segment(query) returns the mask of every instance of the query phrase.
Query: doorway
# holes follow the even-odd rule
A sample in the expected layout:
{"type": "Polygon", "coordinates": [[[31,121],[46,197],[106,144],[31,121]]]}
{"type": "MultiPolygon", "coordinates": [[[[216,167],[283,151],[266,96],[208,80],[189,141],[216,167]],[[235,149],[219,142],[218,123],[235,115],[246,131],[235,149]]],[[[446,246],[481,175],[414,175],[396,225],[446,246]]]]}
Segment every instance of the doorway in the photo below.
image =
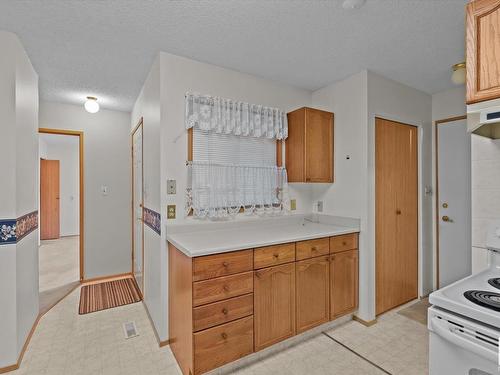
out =
{"type": "Polygon", "coordinates": [[[376,219],[375,225],[376,267],[376,315],[380,314],[414,299],[418,297],[418,127],[380,118],[376,118],[375,125],[375,201],[376,219]]]}
{"type": "Polygon", "coordinates": [[[132,273],[134,277],[142,295],[144,294],[144,230],[143,211],[144,197],[143,160],[143,121],[142,117],[138,124],[132,133],[131,137],[132,173],[132,216],[133,220],[132,225],[132,273]]]}
{"type": "Polygon", "coordinates": [[[39,135],[40,175],[39,174],[40,212],[39,278],[40,312],[46,311],[81,283],[84,278],[83,252],[84,247],[83,164],[83,132],[39,128],[39,135]]]}
{"type": "Polygon", "coordinates": [[[471,274],[472,265],[471,220],[471,137],[467,130],[466,116],[463,116],[436,121],[435,126],[436,183],[436,284],[438,289],[450,284],[471,274]]]}

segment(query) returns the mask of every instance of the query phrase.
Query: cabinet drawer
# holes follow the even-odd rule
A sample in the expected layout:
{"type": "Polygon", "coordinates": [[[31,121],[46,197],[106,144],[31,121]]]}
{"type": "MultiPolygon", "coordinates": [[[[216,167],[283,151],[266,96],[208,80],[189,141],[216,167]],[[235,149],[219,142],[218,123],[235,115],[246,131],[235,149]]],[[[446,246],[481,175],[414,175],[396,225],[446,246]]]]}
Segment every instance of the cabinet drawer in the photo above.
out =
{"type": "Polygon", "coordinates": [[[332,237],[330,237],[330,253],[335,253],[358,248],[358,236],[357,232],[352,234],[349,234],[332,237]]]}
{"type": "Polygon", "coordinates": [[[253,250],[242,250],[233,252],[206,256],[194,258],[193,267],[193,281],[197,281],[219,277],[253,270],[253,250]]]}
{"type": "Polygon", "coordinates": [[[246,294],[253,292],[253,272],[251,271],[245,273],[221,277],[219,278],[201,281],[193,283],[193,306],[198,306],[246,294]]]}
{"type": "Polygon", "coordinates": [[[287,244],[277,245],[258,248],[254,250],[254,268],[257,269],[272,266],[295,261],[295,243],[289,243],[287,244]]]}
{"type": "Polygon", "coordinates": [[[226,324],[208,329],[194,334],[194,363],[195,375],[204,373],[245,356],[253,352],[253,316],[249,316],[226,324]]]}
{"type": "Polygon", "coordinates": [[[298,261],[301,260],[323,255],[329,254],[329,238],[320,238],[322,239],[317,239],[305,241],[297,242],[296,245],[296,257],[298,261]]]}
{"type": "Polygon", "coordinates": [[[236,297],[218,302],[199,307],[193,308],[193,323],[194,331],[199,331],[221,324],[225,323],[248,316],[253,315],[253,294],[249,294],[242,296],[236,297]]]}

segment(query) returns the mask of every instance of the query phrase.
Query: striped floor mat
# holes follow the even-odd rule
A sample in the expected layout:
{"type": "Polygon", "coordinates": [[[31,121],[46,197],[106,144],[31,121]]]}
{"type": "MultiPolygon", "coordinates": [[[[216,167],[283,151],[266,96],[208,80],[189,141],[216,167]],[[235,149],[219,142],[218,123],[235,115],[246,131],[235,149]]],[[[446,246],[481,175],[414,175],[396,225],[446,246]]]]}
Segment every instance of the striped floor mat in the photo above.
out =
{"type": "Polygon", "coordinates": [[[80,295],[79,314],[81,315],[129,304],[141,301],[141,296],[138,290],[135,280],[131,278],[127,278],[125,279],[116,280],[105,282],[82,286],[80,295]]]}

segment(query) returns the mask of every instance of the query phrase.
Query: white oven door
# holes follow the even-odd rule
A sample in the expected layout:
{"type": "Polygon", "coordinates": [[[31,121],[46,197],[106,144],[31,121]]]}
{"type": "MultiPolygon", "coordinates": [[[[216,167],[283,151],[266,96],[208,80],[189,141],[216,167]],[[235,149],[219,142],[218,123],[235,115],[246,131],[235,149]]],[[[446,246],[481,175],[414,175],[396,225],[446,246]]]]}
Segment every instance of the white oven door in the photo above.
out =
{"type": "Polygon", "coordinates": [[[491,328],[462,317],[431,307],[429,311],[428,327],[430,331],[429,354],[429,375],[500,375],[499,366],[498,341],[500,332],[491,328]]]}

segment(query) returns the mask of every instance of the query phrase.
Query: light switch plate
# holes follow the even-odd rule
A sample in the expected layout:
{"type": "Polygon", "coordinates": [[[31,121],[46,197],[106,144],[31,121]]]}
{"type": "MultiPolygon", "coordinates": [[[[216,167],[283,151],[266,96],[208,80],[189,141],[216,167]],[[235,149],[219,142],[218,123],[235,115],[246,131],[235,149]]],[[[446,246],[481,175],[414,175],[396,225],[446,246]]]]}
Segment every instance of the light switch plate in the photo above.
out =
{"type": "Polygon", "coordinates": [[[172,194],[176,194],[176,180],[167,180],[167,194],[171,195],[172,194]]]}
{"type": "Polygon", "coordinates": [[[176,217],[176,205],[167,205],[167,219],[175,219],[176,217]]]}
{"type": "Polygon", "coordinates": [[[296,210],[296,199],[291,199],[290,202],[290,210],[296,210]]]}

